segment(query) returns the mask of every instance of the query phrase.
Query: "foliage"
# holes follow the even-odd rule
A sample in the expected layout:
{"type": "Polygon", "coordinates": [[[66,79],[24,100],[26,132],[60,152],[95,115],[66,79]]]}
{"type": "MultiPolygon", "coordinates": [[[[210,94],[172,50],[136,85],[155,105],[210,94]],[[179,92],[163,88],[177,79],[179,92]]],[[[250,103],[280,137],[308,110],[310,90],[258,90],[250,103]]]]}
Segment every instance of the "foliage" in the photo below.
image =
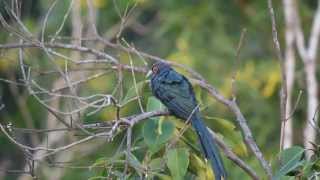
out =
{"type": "MultiPolygon", "coordinates": [[[[248,122],[257,143],[267,158],[272,160],[275,179],[286,179],[294,176],[306,178],[316,175],[320,168],[320,153],[318,144],[314,144],[316,155],[311,161],[304,160],[303,154],[306,150],[299,146],[284,150],[277,157],[280,132],[279,111],[279,97],[280,71],[278,67],[278,61],[274,59],[270,24],[265,1],[197,0],[176,1],[168,0],[155,1],[149,0],[93,0],[93,6],[97,11],[96,25],[98,33],[111,41],[125,46],[132,45],[137,49],[188,66],[200,73],[224,95],[228,97],[232,96],[231,78],[235,70],[237,74],[235,84],[237,101],[248,122]],[[243,27],[248,30],[237,63],[235,57],[237,44],[243,27]],[[132,10],[126,25],[118,38],[121,21],[128,10],[132,10]]],[[[68,163],[75,162],[74,166],[89,167],[82,171],[71,168],[62,173],[64,179],[102,179],[106,177],[135,179],[144,176],[150,179],[183,179],[187,178],[210,179],[214,176],[212,171],[201,154],[196,136],[190,127],[182,134],[179,134],[186,125],[176,118],[170,116],[149,118],[133,127],[131,151],[127,152],[124,144],[126,137],[124,130],[120,128],[113,140],[100,146],[93,151],[78,152],[68,163]]],[[[49,61],[48,55],[39,49],[24,49],[26,66],[32,69],[30,76],[42,86],[49,89],[59,80],[58,72],[53,71],[53,67],[59,67],[63,70],[98,69],[89,71],[88,76],[100,70],[107,73],[98,78],[94,78],[87,83],[81,83],[76,90],[79,95],[86,97],[96,94],[113,94],[122,106],[120,113],[121,117],[130,116],[141,112],[141,108],[146,111],[163,109],[161,103],[151,96],[148,80],[141,74],[135,74],[135,82],[131,72],[124,72],[121,86],[114,70],[109,72],[111,65],[84,66],[74,63],[67,62],[61,57],[56,57],[55,61],[49,61]]],[[[45,129],[52,121],[47,122],[48,112],[23,86],[12,87],[7,83],[0,81],[0,103],[7,106],[0,111],[0,124],[12,123],[13,127],[45,129]],[[29,112],[31,121],[27,121],[25,111],[29,112]]],[[[243,136],[229,110],[211,98],[199,87],[195,86],[197,98],[201,105],[201,110],[207,125],[243,159],[264,179],[264,174],[259,164],[243,142],[243,136]]],[[[44,33],[45,40],[50,40],[60,27],[71,1],[57,1],[48,17],[45,32],[43,26],[45,16],[52,4],[53,0],[24,0],[22,4],[22,21],[36,37],[44,33]]],[[[0,80],[6,79],[21,82],[22,76],[19,65],[18,50],[1,50],[0,61],[0,80]]],[[[8,162],[7,169],[24,169],[25,152],[21,152],[0,133],[0,166],[8,162]]],[[[83,123],[106,122],[117,118],[117,108],[108,106],[97,111],[90,109],[81,113],[83,123]]],[[[83,40],[83,44],[98,48],[102,51],[109,51],[123,63],[130,65],[130,61],[139,66],[144,66],[144,60],[139,54],[131,56],[117,50],[111,50],[95,41],[83,40]]],[[[48,133],[30,134],[17,131],[12,133],[16,139],[25,144],[31,144],[35,136],[41,142],[48,137],[48,133]]],[[[301,134],[299,129],[303,126],[305,111],[306,98],[302,98],[294,114],[297,134],[301,134]]],[[[247,175],[229,160],[224,158],[230,179],[248,179],[247,175]]],[[[313,0],[300,2],[302,19],[309,23],[315,6],[313,0]]],[[[83,37],[87,34],[89,27],[87,1],[81,0],[81,18],[83,22],[83,37]]],[[[62,38],[72,34],[72,19],[69,15],[59,35],[62,43],[70,40],[62,38]]],[[[0,44],[19,42],[17,37],[1,29],[0,34],[0,44]]],[[[297,65],[297,83],[295,89],[304,89],[303,68],[297,65]]],[[[275,2],[278,24],[283,24],[281,1],[275,2]]],[[[46,179],[44,173],[59,169],[46,161],[41,165],[44,169],[50,167],[50,171],[43,170],[40,178],[46,179]]],[[[2,3],[11,4],[10,0],[0,1],[0,12],[12,23],[2,3]]],[[[68,110],[68,103],[63,99],[57,104],[68,110]]],[[[64,140],[60,140],[57,144],[68,142],[70,133],[66,133],[64,140]]],[[[59,49],[57,52],[70,56],[73,52],[59,49]]],[[[297,136],[294,143],[301,144],[303,140],[297,136]]],[[[18,175],[9,175],[4,179],[16,179],[18,175]]],[[[72,133],[76,138],[84,136],[80,133],[72,133]]],[[[284,31],[283,26],[279,26],[279,35],[284,31]]],[[[293,93],[296,98],[299,91],[293,93]]],[[[49,97],[40,95],[45,99],[49,97]]],[[[182,72],[189,77],[188,73],[182,72]]]]}
{"type": "Polygon", "coordinates": [[[299,146],[294,146],[290,148],[286,149],[279,154],[278,168],[275,172],[274,177],[275,180],[286,179],[292,179],[293,177],[305,179],[312,179],[319,176],[319,148],[318,146],[314,144],[315,149],[312,149],[315,153],[314,157],[310,160],[306,160],[304,156],[305,149],[299,146]]]}

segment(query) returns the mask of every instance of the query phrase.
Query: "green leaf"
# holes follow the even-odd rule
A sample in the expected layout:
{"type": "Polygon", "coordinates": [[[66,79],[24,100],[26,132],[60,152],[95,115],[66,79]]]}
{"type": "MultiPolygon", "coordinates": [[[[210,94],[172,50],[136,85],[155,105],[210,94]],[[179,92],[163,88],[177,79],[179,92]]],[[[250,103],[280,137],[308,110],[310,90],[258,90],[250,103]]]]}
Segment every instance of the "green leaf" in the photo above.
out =
{"type": "Polygon", "coordinates": [[[115,163],[123,163],[123,159],[122,161],[124,154],[122,153],[119,153],[115,154],[112,158],[102,157],[97,159],[90,167],[90,169],[93,169],[99,166],[105,166],[115,163]]]}
{"type": "Polygon", "coordinates": [[[134,154],[130,153],[128,153],[128,161],[130,166],[134,168],[139,175],[142,175],[143,168],[144,169],[142,164],[141,163],[136,157],[134,154]]]}
{"type": "Polygon", "coordinates": [[[294,170],[298,167],[302,165],[304,162],[302,159],[304,151],[305,150],[301,147],[297,146],[293,146],[293,147],[286,149],[280,153],[280,163],[281,165],[279,171],[276,172],[274,178],[272,179],[277,180],[285,176],[290,172],[294,170]]]}
{"type": "Polygon", "coordinates": [[[202,88],[199,86],[194,86],[194,90],[196,97],[196,98],[198,102],[198,104],[203,104],[202,97],[202,88]]]}
{"type": "Polygon", "coordinates": [[[164,174],[156,173],[155,175],[161,180],[172,180],[174,179],[169,176],[164,174]]]}
{"type": "Polygon", "coordinates": [[[103,180],[107,178],[108,177],[100,176],[94,176],[96,177],[92,177],[87,180],[103,180]]]}
{"type": "Polygon", "coordinates": [[[182,180],[186,174],[189,163],[189,153],[187,149],[183,148],[179,148],[175,149],[172,149],[168,151],[166,155],[167,161],[166,163],[168,168],[169,168],[171,174],[175,180],[182,180]]]}
{"type": "Polygon", "coordinates": [[[98,166],[102,166],[106,164],[107,164],[107,162],[108,158],[104,157],[96,159],[96,162],[95,160],[94,165],[93,163],[90,167],[90,169],[94,168],[98,166]]]}
{"type": "Polygon", "coordinates": [[[143,132],[143,134],[144,140],[152,154],[153,154],[160,150],[163,146],[172,136],[175,128],[173,123],[169,121],[165,121],[162,123],[160,123],[160,120],[158,120],[150,119],[144,123],[143,132]],[[158,131],[159,127],[160,125],[161,127],[161,132],[158,131]]]}
{"type": "MultiPolygon", "coordinates": [[[[146,108],[148,112],[153,111],[159,110],[163,110],[164,108],[164,106],[159,100],[152,96],[148,98],[147,108],[146,108]]],[[[149,118],[155,120],[160,120],[159,123],[157,130],[159,134],[162,134],[162,123],[164,118],[158,117],[151,117],[153,118],[149,118]]]]}
{"type": "Polygon", "coordinates": [[[225,138],[224,138],[227,143],[231,145],[232,149],[236,154],[246,156],[248,153],[245,143],[244,144],[241,132],[236,130],[236,127],[232,121],[217,117],[206,117],[206,119],[208,119],[212,121],[214,121],[215,126],[219,131],[225,138]]]}
{"type": "MultiPolygon", "coordinates": [[[[149,148],[152,154],[155,153],[161,149],[166,142],[170,139],[173,134],[174,129],[175,127],[173,123],[169,121],[163,121],[163,118],[155,117],[154,117],[144,123],[143,131],[143,135],[145,142],[149,148]]],[[[164,107],[161,102],[154,97],[150,97],[148,98],[147,107],[147,111],[152,111],[164,109],[164,107]]]]}
{"type": "Polygon", "coordinates": [[[150,163],[149,162],[148,166],[151,170],[152,171],[158,171],[162,170],[162,166],[163,162],[164,162],[162,158],[154,158],[156,159],[152,159],[150,163]]]}
{"type": "Polygon", "coordinates": [[[146,109],[148,112],[151,111],[162,110],[164,109],[164,105],[157,99],[153,96],[149,97],[148,100],[146,109]]]}
{"type": "Polygon", "coordinates": [[[319,172],[319,169],[314,166],[317,162],[318,160],[319,162],[319,159],[315,159],[314,161],[312,160],[308,161],[304,161],[303,165],[303,169],[302,167],[301,172],[303,172],[302,175],[302,179],[308,179],[308,177],[313,176],[311,175],[315,172],[319,172]]]}
{"type": "Polygon", "coordinates": [[[197,178],[200,179],[214,179],[214,177],[213,173],[211,169],[211,167],[207,161],[207,163],[202,159],[195,154],[191,153],[193,154],[190,154],[190,162],[189,169],[195,174],[197,174],[197,178]]]}
{"type": "Polygon", "coordinates": [[[316,171],[320,171],[320,159],[316,159],[314,163],[312,163],[312,169],[314,169],[316,171]]]}
{"type": "Polygon", "coordinates": [[[126,96],[122,99],[123,100],[119,103],[123,105],[125,104],[133,98],[141,95],[143,90],[143,89],[147,83],[145,82],[147,81],[141,81],[137,83],[135,87],[134,83],[131,88],[128,90],[126,96]],[[138,90],[138,95],[137,93],[138,90]]]}

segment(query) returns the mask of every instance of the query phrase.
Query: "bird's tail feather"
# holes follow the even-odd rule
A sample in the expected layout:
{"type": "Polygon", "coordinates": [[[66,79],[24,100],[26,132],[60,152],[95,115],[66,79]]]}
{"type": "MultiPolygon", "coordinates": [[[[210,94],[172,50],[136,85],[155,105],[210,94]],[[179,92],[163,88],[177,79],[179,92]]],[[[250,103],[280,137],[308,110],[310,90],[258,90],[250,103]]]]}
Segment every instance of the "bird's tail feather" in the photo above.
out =
{"type": "Polygon", "coordinates": [[[199,115],[197,114],[191,118],[191,123],[195,130],[198,135],[201,145],[203,151],[206,157],[210,162],[214,172],[215,176],[215,180],[221,180],[223,176],[223,180],[226,180],[226,172],[217,146],[212,136],[208,130],[206,126],[199,115]]]}

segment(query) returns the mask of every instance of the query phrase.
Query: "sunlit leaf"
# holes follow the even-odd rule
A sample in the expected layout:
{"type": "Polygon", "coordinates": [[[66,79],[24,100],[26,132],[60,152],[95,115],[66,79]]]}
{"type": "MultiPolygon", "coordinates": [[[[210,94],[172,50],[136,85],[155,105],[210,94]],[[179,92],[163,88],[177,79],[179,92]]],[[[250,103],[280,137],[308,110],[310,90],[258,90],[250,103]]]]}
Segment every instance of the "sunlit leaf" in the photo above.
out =
{"type": "Polygon", "coordinates": [[[108,177],[100,176],[94,176],[96,177],[92,177],[87,180],[99,180],[106,179],[108,177]]]}
{"type": "Polygon", "coordinates": [[[202,88],[199,86],[194,86],[194,90],[196,97],[196,98],[198,102],[198,104],[202,105],[201,104],[203,103],[202,98],[202,88]]]}
{"type": "MultiPolygon", "coordinates": [[[[164,106],[159,100],[152,96],[153,97],[149,97],[148,100],[146,110],[149,112],[150,111],[163,110],[164,108],[164,106]]],[[[158,118],[154,118],[152,119],[156,119],[158,118]]]]}
{"type": "Polygon", "coordinates": [[[168,169],[169,167],[170,172],[174,179],[178,180],[182,180],[186,174],[189,163],[189,153],[187,149],[183,148],[179,148],[175,149],[172,149],[168,151],[166,155],[167,159],[167,162],[166,162],[168,169]]]}
{"type": "Polygon", "coordinates": [[[209,121],[214,121],[215,127],[218,127],[219,130],[224,137],[224,139],[227,143],[231,145],[232,149],[236,154],[246,156],[248,153],[245,143],[244,144],[241,132],[236,130],[236,126],[230,121],[222,118],[216,117],[207,117],[205,118],[211,120],[209,121]]]}
{"type": "Polygon", "coordinates": [[[190,168],[193,173],[197,174],[198,179],[213,179],[213,173],[211,169],[211,166],[202,159],[196,155],[194,154],[190,154],[190,168]]]}
{"type": "Polygon", "coordinates": [[[103,157],[101,158],[96,159],[96,160],[94,164],[89,167],[92,168],[99,166],[105,165],[108,159],[109,158],[103,157]]]}
{"type": "Polygon", "coordinates": [[[280,83],[281,79],[279,71],[276,67],[275,69],[274,69],[268,73],[267,80],[265,81],[267,81],[263,89],[262,90],[262,95],[265,97],[269,97],[273,95],[277,90],[277,85],[280,83]]]}
{"type": "MultiPolygon", "coordinates": [[[[17,67],[18,63],[18,61],[11,61],[10,59],[6,59],[5,56],[0,56],[0,71],[8,71],[17,67]]],[[[13,50],[5,52],[7,53],[6,56],[10,57],[12,59],[18,59],[16,51],[12,51],[13,50]]]]}

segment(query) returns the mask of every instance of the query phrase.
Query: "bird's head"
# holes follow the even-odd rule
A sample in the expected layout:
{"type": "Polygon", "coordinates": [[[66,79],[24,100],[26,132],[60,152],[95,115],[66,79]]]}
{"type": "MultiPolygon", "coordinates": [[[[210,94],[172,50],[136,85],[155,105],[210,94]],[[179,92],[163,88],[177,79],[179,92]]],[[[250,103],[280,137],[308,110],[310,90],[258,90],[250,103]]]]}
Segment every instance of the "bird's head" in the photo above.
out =
{"type": "Polygon", "coordinates": [[[158,62],[154,63],[151,67],[151,70],[148,72],[147,77],[151,76],[150,75],[154,76],[171,69],[170,65],[168,63],[162,62],[158,62]]]}

